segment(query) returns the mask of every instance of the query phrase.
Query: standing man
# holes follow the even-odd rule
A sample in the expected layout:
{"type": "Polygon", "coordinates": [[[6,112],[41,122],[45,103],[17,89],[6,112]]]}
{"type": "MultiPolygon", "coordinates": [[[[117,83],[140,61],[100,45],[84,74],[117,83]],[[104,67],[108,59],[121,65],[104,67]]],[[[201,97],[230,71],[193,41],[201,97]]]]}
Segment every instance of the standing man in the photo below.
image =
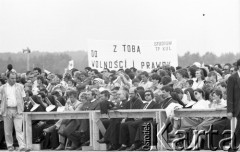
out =
{"type": "MultiPolygon", "coordinates": [[[[235,146],[234,148],[238,147],[240,143],[240,58],[237,62],[237,69],[239,70],[228,78],[227,89],[227,117],[230,119],[234,118],[232,117],[237,117],[237,123],[234,135],[234,142],[233,142],[235,146]]],[[[233,147],[230,148],[232,148],[231,151],[235,151],[237,149],[233,149],[233,147]]]]}
{"type": "Polygon", "coordinates": [[[3,117],[4,125],[5,138],[8,150],[11,151],[15,150],[14,149],[13,144],[13,135],[12,137],[13,129],[13,124],[15,129],[17,140],[18,140],[19,148],[20,151],[26,151],[25,147],[24,138],[24,134],[22,129],[23,123],[24,100],[24,99],[26,95],[24,91],[23,85],[16,83],[16,80],[17,74],[11,71],[7,73],[8,82],[4,85],[2,87],[0,91],[1,109],[0,113],[3,117]]]}

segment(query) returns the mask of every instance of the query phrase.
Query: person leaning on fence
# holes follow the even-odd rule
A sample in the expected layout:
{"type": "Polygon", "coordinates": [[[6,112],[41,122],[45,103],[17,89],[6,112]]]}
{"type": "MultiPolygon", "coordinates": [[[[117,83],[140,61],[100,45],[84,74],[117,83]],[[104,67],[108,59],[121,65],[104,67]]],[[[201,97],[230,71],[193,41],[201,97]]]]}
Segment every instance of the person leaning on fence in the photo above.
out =
{"type": "MultiPolygon", "coordinates": [[[[119,140],[119,144],[121,144],[121,147],[117,150],[126,150],[129,145],[129,140],[128,123],[135,120],[132,118],[126,118],[122,120],[120,127],[120,133],[119,140]]],[[[137,88],[130,88],[129,93],[130,100],[126,103],[126,109],[141,109],[141,108],[143,104],[142,100],[141,100],[139,95],[136,89],[137,88]]]]}
{"type": "MultiPolygon", "coordinates": [[[[39,143],[41,141],[41,137],[42,133],[43,130],[46,125],[46,121],[37,120],[33,120],[35,121],[32,121],[32,130],[33,136],[32,134],[33,139],[33,143],[39,143]]],[[[41,103],[39,97],[36,95],[31,95],[33,96],[29,97],[30,102],[32,109],[31,107],[31,112],[46,112],[45,109],[44,105],[42,104],[41,103]],[[38,104],[37,108],[35,108],[37,104],[38,104]]]]}
{"type": "MultiPolygon", "coordinates": [[[[190,117],[178,118],[175,116],[174,115],[173,129],[171,133],[169,135],[173,137],[174,135],[175,137],[175,132],[179,129],[188,129],[194,127],[195,127],[201,123],[202,123],[204,119],[199,117],[190,117]]],[[[209,104],[211,103],[207,100],[205,100],[205,95],[203,90],[201,89],[197,89],[195,90],[194,91],[194,95],[197,100],[197,101],[192,107],[192,109],[209,109],[209,104]]],[[[191,144],[188,148],[190,149],[193,148],[197,149],[199,147],[190,147],[192,146],[191,144]]]]}
{"type": "MultiPolygon", "coordinates": [[[[70,130],[68,131],[64,129],[62,135],[66,137],[70,140],[72,141],[72,143],[71,147],[68,148],[68,150],[80,150],[83,148],[80,146],[85,146],[89,145],[89,141],[90,137],[89,132],[89,120],[87,119],[80,119],[82,120],[78,120],[75,122],[73,122],[78,124],[73,126],[75,127],[69,127],[70,130]]],[[[79,111],[84,110],[100,110],[100,102],[95,91],[93,90],[86,92],[87,96],[86,97],[87,99],[87,103],[86,101],[79,110],[79,108],[75,109],[79,111]]]]}
{"type": "Polygon", "coordinates": [[[4,125],[5,138],[7,146],[9,151],[13,151],[14,150],[13,143],[13,138],[12,136],[13,131],[12,129],[14,125],[14,129],[15,129],[20,151],[26,151],[26,147],[24,140],[24,135],[22,130],[23,120],[24,103],[24,99],[26,96],[25,92],[23,88],[23,85],[16,83],[16,80],[17,74],[13,72],[8,72],[7,74],[8,82],[4,85],[2,87],[0,91],[1,106],[1,110],[0,112],[3,117],[4,125]]]}
{"type": "MultiPolygon", "coordinates": [[[[210,101],[209,108],[216,109],[226,108],[227,104],[225,100],[222,99],[222,94],[221,90],[216,90],[212,92],[211,91],[212,96],[212,100],[210,101]]],[[[193,129],[198,130],[203,130],[208,131],[211,125],[215,122],[222,119],[221,117],[213,117],[209,118],[205,118],[202,123],[201,123],[195,127],[191,128],[193,129]]],[[[193,133],[193,136],[191,144],[189,146],[190,148],[195,147],[197,141],[198,141],[198,145],[200,145],[203,138],[204,140],[205,138],[204,134],[198,137],[198,135],[196,131],[194,135],[193,133]]]]}
{"type": "MultiPolygon", "coordinates": [[[[42,134],[39,138],[39,139],[41,143],[41,148],[44,149],[55,149],[59,144],[58,138],[58,134],[56,130],[53,131],[45,134],[43,130],[42,133],[42,134]]],[[[46,93],[40,92],[39,92],[38,96],[42,105],[44,105],[46,111],[50,109],[48,108],[52,108],[51,111],[57,111],[57,105],[55,99],[52,95],[47,95],[46,93]]],[[[39,123],[39,127],[45,129],[55,124],[56,122],[56,120],[41,120],[39,123]]]]}
{"type": "MultiPolygon", "coordinates": [[[[107,143],[108,145],[107,151],[108,150],[117,150],[119,147],[119,129],[122,119],[123,118],[110,118],[110,122],[108,127],[105,132],[104,137],[97,141],[100,143],[107,143]]],[[[116,100],[112,101],[112,102],[114,105],[115,106],[111,108],[111,110],[124,109],[126,108],[126,104],[129,97],[129,93],[128,90],[119,89],[117,93],[117,97],[116,100]]]]}
{"type": "MultiPolygon", "coordinates": [[[[73,129],[72,127],[73,131],[69,136],[68,134],[67,139],[69,139],[72,143],[73,144],[69,147],[64,146],[66,147],[64,148],[68,150],[72,150],[76,149],[81,150],[79,146],[80,145],[88,140],[86,138],[86,134],[82,131],[84,130],[80,130],[80,128],[82,129],[81,125],[83,125],[85,120],[80,119],[78,120],[77,120],[71,123],[75,123],[79,124],[77,128],[74,131],[74,127],[73,129]]],[[[80,101],[82,104],[80,106],[76,107],[75,111],[82,111],[84,106],[86,105],[87,101],[86,96],[86,92],[82,92],[80,95],[80,101]]],[[[87,128],[84,129],[87,130],[87,128]]]]}
{"type": "MultiPolygon", "coordinates": [[[[56,130],[58,130],[59,136],[59,146],[55,149],[57,150],[61,150],[65,149],[65,136],[66,136],[71,133],[72,129],[74,132],[74,127],[78,127],[77,124],[78,126],[77,120],[70,120],[60,119],[53,125],[45,129],[44,130],[45,133],[50,133],[56,130]]],[[[66,104],[65,105],[65,110],[63,111],[75,111],[76,109],[80,109],[82,105],[77,99],[77,91],[75,90],[71,90],[67,92],[67,95],[68,99],[66,104]]],[[[57,100],[57,97],[55,97],[55,100],[57,100]]]]}
{"type": "MultiPolygon", "coordinates": [[[[142,148],[144,140],[143,137],[144,136],[142,132],[142,127],[144,123],[153,123],[153,119],[151,118],[144,118],[140,119],[136,119],[128,124],[129,137],[130,137],[129,142],[131,146],[127,150],[126,148],[127,151],[140,150],[145,150],[143,149],[142,148]]],[[[157,109],[159,108],[159,104],[157,104],[154,100],[154,96],[152,91],[150,90],[146,90],[144,94],[145,96],[145,100],[148,101],[144,104],[143,105],[142,109],[144,110],[149,109],[157,109]]]]}

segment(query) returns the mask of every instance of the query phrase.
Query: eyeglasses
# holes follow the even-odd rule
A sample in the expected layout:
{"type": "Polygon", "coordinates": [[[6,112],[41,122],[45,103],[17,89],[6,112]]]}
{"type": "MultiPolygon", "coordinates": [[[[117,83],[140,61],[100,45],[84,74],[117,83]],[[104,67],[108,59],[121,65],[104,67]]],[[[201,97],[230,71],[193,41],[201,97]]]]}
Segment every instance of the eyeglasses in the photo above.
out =
{"type": "Polygon", "coordinates": [[[145,96],[150,96],[152,94],[145,94],[145,96]]]}

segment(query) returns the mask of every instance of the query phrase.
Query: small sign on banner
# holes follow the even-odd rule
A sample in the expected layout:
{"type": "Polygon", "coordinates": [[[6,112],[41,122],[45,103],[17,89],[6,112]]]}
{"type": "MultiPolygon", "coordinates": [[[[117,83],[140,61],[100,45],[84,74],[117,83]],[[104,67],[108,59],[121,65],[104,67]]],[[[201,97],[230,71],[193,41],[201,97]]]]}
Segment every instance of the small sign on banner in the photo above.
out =
{"type": "Polygon", "coordinates": [[[110,41],[104,40],[88,40],[88,63],[89,67],[102,71],[104,67],[112,70],[124,69],[134,67],[140,70],[150,71],[160,66],[166,65],[170,65],[175,67],[178,66],[178,60],[177,51],[175,46],[175,42],[170,40],[146,40],[142,41],[138,40],[132,41],[114,41],[108,40],[110,41]]]}
{"type": "Polygon", "coordinates": [[[72,70],[74,67],[74,61],[72,60],[70,60],[68,66],[68,70],[72,70]]]}

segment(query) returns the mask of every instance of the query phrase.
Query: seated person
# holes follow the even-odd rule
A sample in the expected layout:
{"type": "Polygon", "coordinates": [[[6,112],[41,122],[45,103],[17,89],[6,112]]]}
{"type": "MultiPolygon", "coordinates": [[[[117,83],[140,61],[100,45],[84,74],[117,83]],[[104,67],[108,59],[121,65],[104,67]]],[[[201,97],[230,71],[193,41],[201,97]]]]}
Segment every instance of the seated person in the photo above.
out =
{"type": "MultiPolygon", "coordinates": [[[[175,119],[178,117],[176,115],[173,122],[173,129],[171,133],[170,132],[170,136],[174,136],[176,131],[181,128],[183,129],[187,129],[190,128],[195,127],[201,123],[202,123],[204,119],[203,118],[195,117],[187,117],[175,119]]],[[[210,102],[204,99],[205,95],[203,90],[198,88],[199,89],[194,90],[194,94],[197,101],[192,107],[192,109],[209,109],[209,106],[210,102]]]]}
{"type": "MultiPolygon", "coordinates": [[[[129,151],[136,150],[140,148],[141,149],[142,149],[143,143],[143,139],[140,138],[142,133],[142,127],[145,122],[149,122],[152,123],[153,119],[151,118],[144,118],[140,119],[136,119],[136,120],[129,123],[128,126],[131,147],[125,150],[129,151]],[[137,130],[139,129],[140,131],[137,130]]],[[[154,96],[153,92],[151,90],[147,90],[146,92],[145,90],[145,100],[148,102],[144,104],[142,108],[143,110],[150,109],[158,109],[159,107],[159,105],[153,100],[154,96]]]]}
{"type": "MultiPolygon", "coordinates": [[[[61,150],[65,149],[65,139],[63,135],[62,134],[66,135],[67,134],[71,134],[72,130],[73,131],[77,129],[73,129],[78,127],[76,121],[74,120],[70,120],[60,119],[59,121],[52,126],[46,129],[44,129],[44,132],[48,132],[47,133],[51,132],[56,129],[62,130],[61,128],[65,127],[66,128],[62,131],[59,132],[61,132],[59,136],[60,138],[60,145],[55,149],[57,150],[61,150]]],[[[77,100],[77,91],[75,90],[71,90],[67,92],[68,99],[66,104],[65,107],[65,111],[76,111],[82,107],[82,103],[81,102],[77,100]]]]}
{"type": "MultiPolygon", "coordinates": [[[[111,118],[110,121],[108,128],[107,127],[106,132],[102,139],[98,140],[99,143],[108,143],[109,146],[108,146],[107,150],[117,150],[119,147],[119,131],[115,131],[118,130],[119,130],[120,125],[122,120],[122,118],[111,118]]],[[[114,103],[116,105],[111,109],[115,110],[120,109],[124,109],[126,108],[126,104],[129,97],[129,95],[128,90],[126,90],[120,89],[117,93],[117,98],[114,103]]]]}
{"type": "MultiPolygon", "coordinates": [[[[212,99],[213,99],[211,103],[209,104],[209,108],[226,108],[227,105],[225,100],[222,100],[222,92],[219,90],[214,90],[216,91],[212,92],[212,99]]],[[[198,130],[203,130],[208,131],[211,125],[215,122],[223,118],[218,117],[214,117],[212,118],[207,118],[201,123],[195,127],[192,128],[198,130]]],[[[200,141],[206,137],[202,135],[200,136],[199,137],[201,138],[198,138],[198,133],[196,132],[194,132],[191,144],[190,143],[189,148],[198,148],[196,144],[197,141],[197,139],[200,144],[202,142],[200,141]]]]}

